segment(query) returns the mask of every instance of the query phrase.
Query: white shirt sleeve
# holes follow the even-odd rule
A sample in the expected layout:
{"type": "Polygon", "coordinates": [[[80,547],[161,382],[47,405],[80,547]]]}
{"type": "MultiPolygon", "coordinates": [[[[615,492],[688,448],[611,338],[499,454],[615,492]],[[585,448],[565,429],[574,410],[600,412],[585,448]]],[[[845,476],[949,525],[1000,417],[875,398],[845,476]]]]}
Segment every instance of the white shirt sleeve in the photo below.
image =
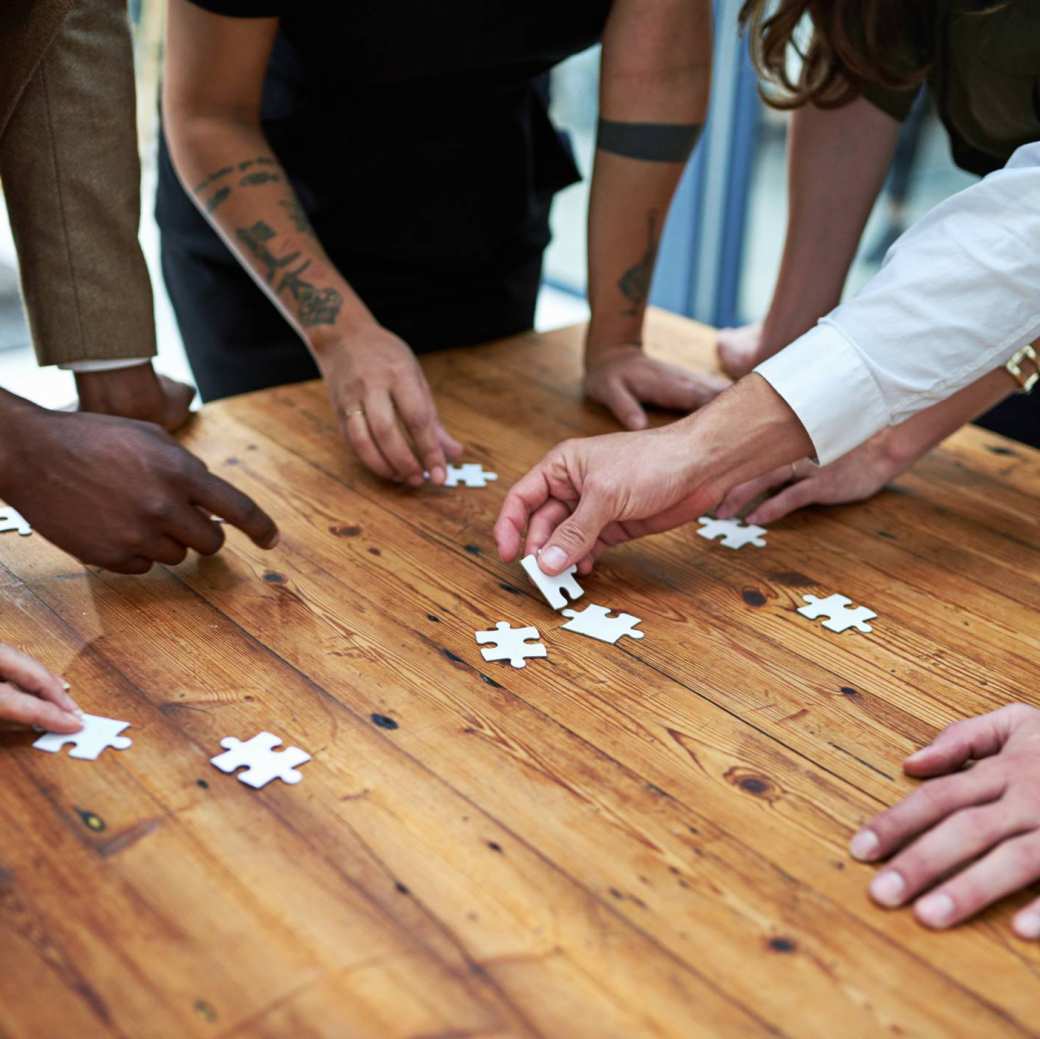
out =
{"type": "Polygon", "coordinates": [[[101,372],[114,371],[150,363],[154,358],[142,358],[111,360],[86,360],[63,363],[58,365],[59,369],[79,373],[101,372]]]}
{"type": "Polygon", "coordinates": [[[837,459],[885,427],[899,423],[951,395],[1007,362],[1018,349],[1040,337],[1040,142],[1019,148],[1005,167],[937,206],[893,244],[880,271],[855,298],[837,308],[813,329],[755,369],[793,409],[809,434],[821,465],[837,459]]]}

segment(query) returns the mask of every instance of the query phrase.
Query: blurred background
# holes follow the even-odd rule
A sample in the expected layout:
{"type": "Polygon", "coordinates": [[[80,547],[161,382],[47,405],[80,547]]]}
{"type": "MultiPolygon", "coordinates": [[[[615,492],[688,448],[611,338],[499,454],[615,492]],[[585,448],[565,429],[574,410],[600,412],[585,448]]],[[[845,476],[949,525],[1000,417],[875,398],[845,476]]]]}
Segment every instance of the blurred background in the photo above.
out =
{"type": "MultiPolygon", "coordinates": [[[[741,324],[759,319],[767,309],[780,256],[786,222],[785,152],[788,117],[762,105],[745,46],[735,30],[740,0],[716,0],[715,75],[708,124],[673,205],[663,240],[651,298],[654,304],[717,326],[741,324]]],[[[845,292],[853,292],[876,271],[889,244],[903,230],[941,200],[975,181],[954,167],[933,109],[920,101],[906,124],[889,180],[871,218],[845,292]]],[[[164,8],[163,0],[132,0],[131,12],[136,28],[138,120],[143,169],[141,238],[154,280],[161,371],[189,382],[191,377],[159,272],[157,231],[152,214],[155,179],[156,102],[160,70],[164,8]]],[[[536,323],[541,330],[584,320],[588,312],[585,304],[587,179],[558,195],[552,216],[554,240],[549,249],[536,323]]],[[[0,385],[48,406],[63,406],[74,398],[71,374],[36,367],[18,296],[15,255],[5,214],[0,211],[0,385]]],[[[591,173],[597,110],[599,54],[595,47],[560,66],[553,75],[553,115],[559,127],[569,132],[582,173],[591,173]]]]}

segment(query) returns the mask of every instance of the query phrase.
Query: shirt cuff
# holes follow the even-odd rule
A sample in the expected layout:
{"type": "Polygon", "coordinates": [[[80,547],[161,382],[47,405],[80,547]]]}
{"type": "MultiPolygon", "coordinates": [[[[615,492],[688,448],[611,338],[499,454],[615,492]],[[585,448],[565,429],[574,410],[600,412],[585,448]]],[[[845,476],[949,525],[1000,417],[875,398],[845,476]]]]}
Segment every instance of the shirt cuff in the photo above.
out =
{"type": "Polygon", "coordinates": [[[802,423],[812,442],[818,463],[824,465],[841,457],[890,424],[890,415],[875,379],[855,346],[838,327],[825,320],[786,348],[756,367],[755,372],[764,378],[791,408],[802,423]]]}
{"type": "Polygon", "coordinates": [[[86,373],[114,371],[150,363],[153,358],[133,358],[131,359],[105,360],[86,360],[63,363],[58,365],[59,369],[79,373],[86,373]]]}

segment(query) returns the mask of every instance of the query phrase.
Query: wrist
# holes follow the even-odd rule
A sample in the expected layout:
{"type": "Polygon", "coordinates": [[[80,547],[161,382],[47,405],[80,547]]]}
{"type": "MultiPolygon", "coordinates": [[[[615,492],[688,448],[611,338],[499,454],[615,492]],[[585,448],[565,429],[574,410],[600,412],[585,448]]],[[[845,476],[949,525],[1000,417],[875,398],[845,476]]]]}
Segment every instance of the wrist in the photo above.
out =
{"type": "Polygon", "coordinates": [[[306,345],[319,367],[323,366],[349,347],[351,342],[365,337],[375,331],[382,331],[382,327],[368,308],[358,301],[357,306],[346,307],[341,311],[334,325],[316,326],[306,331],[304,338],[306,345]]]}
{"type": "Polygon", "coordinates": [[[156,422],[161,420],[165,400],[161,384],[152,366],[149,362],[131,367],[104,371],[76,372],[75,378],[80,410],[92,413],[156,422]]]}
{"type": "Polygon", "coordinates": [[[643,349],[643,318],[641,314],[637,320],[626,316],[605,320],[593,314],[586,333],[584,354],[587,365],[593,360],[604,356],[621,348],[630,348],[643,349]]]}
{"type": "Polygon", "coordinates": [[[709,486],[717,502],[733,487],[782,465],[812,455],[812,441],[795,413],[766,380],[752,373],[724,392],[707,406],[680,422],[688,448],[690,461],[687,470],[687,478],[693,486],[709,486]]]}
{"type": "Polygon", "coordinates": [[[43,414],[45,410],[24,399],[0,390],[0,499],[13,504],[24,469],[24,458],[35,439],[35,434],[27,428],[37,413],[43,414]]]}

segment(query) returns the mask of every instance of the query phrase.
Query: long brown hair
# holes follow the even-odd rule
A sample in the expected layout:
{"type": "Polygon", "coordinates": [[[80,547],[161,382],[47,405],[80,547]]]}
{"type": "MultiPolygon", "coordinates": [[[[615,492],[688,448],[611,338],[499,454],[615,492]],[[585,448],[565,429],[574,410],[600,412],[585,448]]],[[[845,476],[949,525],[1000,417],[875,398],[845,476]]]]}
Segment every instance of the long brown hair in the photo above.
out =
{"type": "MultiPolygon", "coordinates": [[[[771,0],[745,0],[739,22],[748,33],[753,61],[763,81],[763,97],[774,107],[789,109],[812,103],[822,108],[837,108],[855,99],[868,83],[895,89],[910,89],[925,81],[930,67],[924,43],[931,4],[924,0],[780,0],[773,11],[771,0]],[[798,27],[806,15],[812,23],[807,45],[800,44],[798,27]],[[802,61],[796,77],[792,77],[787,61],[792,48],[802,61]]],[[[998,3],[986,6],[985,13],[1005,4],[998,3]]]]}

